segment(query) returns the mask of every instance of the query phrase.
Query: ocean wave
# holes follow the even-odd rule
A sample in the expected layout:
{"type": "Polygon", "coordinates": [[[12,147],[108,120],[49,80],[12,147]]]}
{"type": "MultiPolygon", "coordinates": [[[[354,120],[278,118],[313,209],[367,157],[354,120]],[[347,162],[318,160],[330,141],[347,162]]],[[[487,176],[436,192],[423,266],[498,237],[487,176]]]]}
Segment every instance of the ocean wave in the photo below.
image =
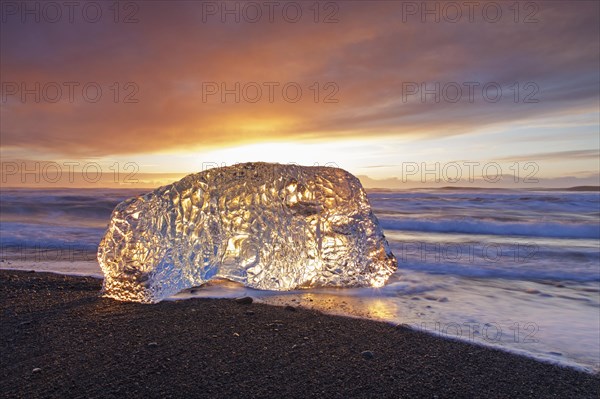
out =
{"type": "Polygon", "coordinates": [[[97,248],[101,238],[105,231],[105,227],[66,226],[58,226],[30,223],[18,223],[6,222],[1,225],[0,246],[4,248],[14,247],[29,248],[74,249],[82,249],[89,250],[97,248]]]}
{"type": "Polygon", "coordinates": [[[400,261],[397,274],[402,275],[403,270],[412,271],[416,271],[431,274],[476,278],[493,279],[497,278],[506,279],[514,279],[532,281],[538,281],[542,280],[551,281],[600,282],[600,273],[589,265],[572,266],[567,268],[556,265],[553,267],[545,267],[542,265],[523,264],[519,265],[515,264],[510,267],[505,263],[494,268],[488,264],[476,264],[462,263],[409,261],[405,262],[400,261]]]}
{"type": "Polygon", "coordinates": [[[440,220],[418,220],[412,218],[403,220],[393,219],[380,219],[380,223],[384,230],[411,231],[446,233],[478,234],[487,235],[518,236],[564,238],[577,238],[596,239],[600,238],[600,226],[597,224],[582,224],[550,223],[501,223],[469,219],[453,220],[446,219],[440,220]]]}

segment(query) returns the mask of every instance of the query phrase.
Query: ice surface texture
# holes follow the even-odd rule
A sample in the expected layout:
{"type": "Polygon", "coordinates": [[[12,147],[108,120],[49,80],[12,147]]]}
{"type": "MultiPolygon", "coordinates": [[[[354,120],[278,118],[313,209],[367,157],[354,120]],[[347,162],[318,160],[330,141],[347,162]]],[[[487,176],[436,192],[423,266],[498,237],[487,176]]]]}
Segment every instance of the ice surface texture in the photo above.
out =
{"type": "Polygon", "coordinates": [[[337,168],[255,163],[245,163],[189,175],[177,182],[141,196],[124,201],[114,209],[108,228],[98,248],[98,260],[105,276],[103,290],[106,296],[120,300],[150,303],[159,301],[184,289],[200,285],[214,278],[222,278],[239,282],[248,287],[267,290],[288,290],[318,287],[382,286],[397,267],[397,262],[370,207],[366,194],[357,178],[345,171],[337,168]]]}

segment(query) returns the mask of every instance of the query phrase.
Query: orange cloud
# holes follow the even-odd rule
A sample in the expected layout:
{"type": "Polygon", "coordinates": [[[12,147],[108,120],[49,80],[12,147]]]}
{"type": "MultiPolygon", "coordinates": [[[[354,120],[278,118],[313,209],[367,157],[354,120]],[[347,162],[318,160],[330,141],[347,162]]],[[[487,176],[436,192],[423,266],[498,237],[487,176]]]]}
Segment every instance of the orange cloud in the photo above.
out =
{"type": "Polygon", "coordinates": [[[95,156],[196,148],[202,149],[276,139],[297,140],[327,140],[353,137],[415,135],[443,136],[475,132],[482,127],[578,109],[598,107],[597,79],[598,61],[598,2],[578,2],[576,6],[563,2],[544,3],[536,15],[537,23],[515,23],[511,14],[494,24],[476,16],[474,23],[423,23],[413,14],[404,23],[401,2],[338,2],[337,23],[314,23],[310,9],[299,23],[290,23],[279,17],[272,23],[221,23],[218,17],[203,15],[202,2],[140,2],[137,24],[116,24],[110,19],[97,23],[24,23],[11,18],[2,24],[1,54],[2,88],[1,132],[3,149],[95,156]],[[421,97],[422,82],[425,89],[454,82],[466,91],[465,82],[480,82],[472,102],[465,92],[457,102],[451,101],[447,92],[438,103],[421,97]],[[496,81],[503,89],[503,99],[496,103],[482,98],[481,86],[496,81]],[[28,93],[22,101],[22,87],[33,89],[40,83],[40,102],[28,93]],[[519,86],[519,101],[514,101],[514,82],[536,84],[528,88],[519,86]],[[61,99],[55,103],[47,100],[55,97],[53,82],[63,89],[61,99]],[[522,99],[533,92],[537,103],[524,103],[522,99]],[[93,100],[98,86],[103,91],[97,103],[93,100]],[[420,93],[406,95],[417,84],[420,93]],[[73,87],[73,102],[68,95],[69,87],[73,87]],[[295,102],[297,87],[303,95],[295,102]],[[223,88],[237,92],[223,95],[223,88]]]}

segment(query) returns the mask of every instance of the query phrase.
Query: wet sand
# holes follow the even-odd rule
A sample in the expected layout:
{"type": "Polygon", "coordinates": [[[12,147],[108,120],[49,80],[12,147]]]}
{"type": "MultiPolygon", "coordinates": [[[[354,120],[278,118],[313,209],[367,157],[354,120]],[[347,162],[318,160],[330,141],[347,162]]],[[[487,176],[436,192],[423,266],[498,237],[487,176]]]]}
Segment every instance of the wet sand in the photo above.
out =
{"type": "Polygon", "coordinates": [[[100,297],[100,280],[90,278],[0,270],[0,334],[1,340],[0,397],[42,398],[195,397],[219,398],[250,397],[313,397],[336,398],[367,397],[486,397],[594,398],[600,394],[600,377],[488,348],[450,340],[379,322],[326,315],[313,310],[241,303],[227,299],[194,299],[147,305],[120,302],[100,297]]]}

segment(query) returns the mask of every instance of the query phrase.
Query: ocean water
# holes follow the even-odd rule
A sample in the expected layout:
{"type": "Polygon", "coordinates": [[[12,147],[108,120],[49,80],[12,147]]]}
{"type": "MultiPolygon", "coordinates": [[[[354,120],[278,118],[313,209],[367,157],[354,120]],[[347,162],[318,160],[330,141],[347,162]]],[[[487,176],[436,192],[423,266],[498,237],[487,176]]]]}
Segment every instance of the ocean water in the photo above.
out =
{"type": "MultiPolygon", "coordinates": [[[[232,297],[251,295],[261,302],[279,305],[292,304],[309,307],[335,314],[375,319],[408,326],[431,333],[524,354],[539,359],[595,372],[600,371],[600,192],[463,189],[420,189],[391,191],[369,191],[369,198],[399,264],[398,270],[385,287],[377,289],[321,289],[280,293],[253,290],[228,282],[214,282],[200,288],[179,293],[173,299],[196,297],[232,297]]],[[[31,269],[102,277],[95,257],[95,251],[107,225],[112,210],[119,201],[148,190],[112,189],[3,189],[0,193],[0,268],[31,269]]]]}

